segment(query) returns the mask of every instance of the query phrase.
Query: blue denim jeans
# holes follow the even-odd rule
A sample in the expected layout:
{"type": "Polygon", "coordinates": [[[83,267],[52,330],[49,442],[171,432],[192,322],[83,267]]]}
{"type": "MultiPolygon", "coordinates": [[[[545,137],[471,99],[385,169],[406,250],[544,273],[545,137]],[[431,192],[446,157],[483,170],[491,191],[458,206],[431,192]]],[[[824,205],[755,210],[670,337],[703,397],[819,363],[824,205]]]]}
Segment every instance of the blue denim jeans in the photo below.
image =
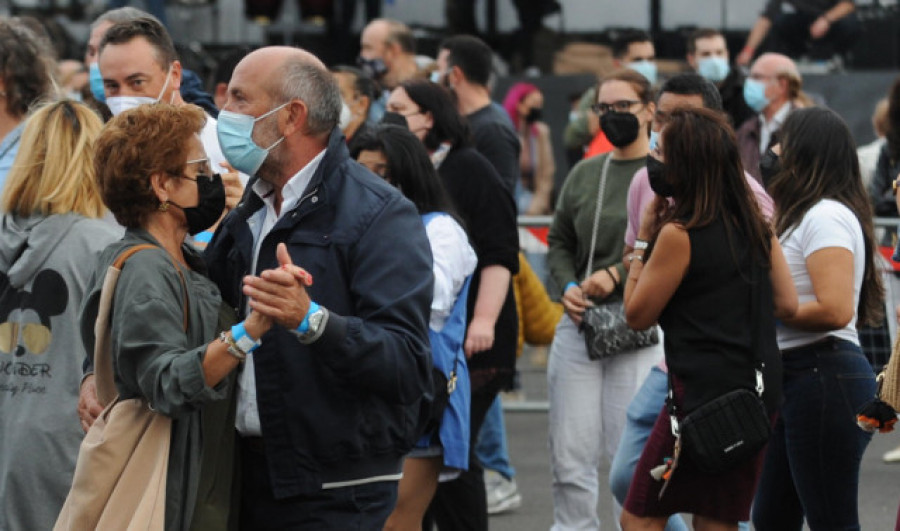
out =
{"type": "Polygon", "coordinates": [[[801,530],[805,518],[810,529],[855,530],[860,528],[858,516],[858,489],[860,462],[872,435],[857,427],[855,416],[860,407],[874,396],[876,386],[873,370],[858,346],[843,340],[829,339],[809,346],[784,351],[784,402],[767,450],[765,461],[752,512],[753,525],[759,529],[801,530]]]}
{"type": "Polygon", "coordinates": [[[515,475],[515,469],[510,465],[506,436],[506,432],[500,396],[497,396],[488,410],[478,436],[475,452],[484,469],[492,470],[499,473],[507,479],[512,479],[515,475]]]}

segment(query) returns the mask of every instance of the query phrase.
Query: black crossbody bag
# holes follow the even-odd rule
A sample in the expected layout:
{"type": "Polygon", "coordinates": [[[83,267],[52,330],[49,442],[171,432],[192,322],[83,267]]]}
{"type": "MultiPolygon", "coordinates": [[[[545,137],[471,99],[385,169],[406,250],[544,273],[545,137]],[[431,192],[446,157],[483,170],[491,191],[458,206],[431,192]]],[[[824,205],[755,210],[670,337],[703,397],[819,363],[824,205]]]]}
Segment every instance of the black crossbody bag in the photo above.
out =
{"type": "Polygon", "coordinates": [[[756,381],[755,390],[739,389],[726,393],[694,410],[679,422],[676,417],[678,409],[675,404],[671,371],[668,377],[668,394],[666,403],[674,436],[678,439],[676,447],[680,445],[681,452],[696,469],[708,474],[723,474],[752,459],[768,442],[772,428],[762,397],[764,389],[762,370],[766,367],[760,356],[758,336],[759,288],[757,284],[760,269],[754,266],[751,275],[753,294],[751,305],[752,348],[756,381]]]}

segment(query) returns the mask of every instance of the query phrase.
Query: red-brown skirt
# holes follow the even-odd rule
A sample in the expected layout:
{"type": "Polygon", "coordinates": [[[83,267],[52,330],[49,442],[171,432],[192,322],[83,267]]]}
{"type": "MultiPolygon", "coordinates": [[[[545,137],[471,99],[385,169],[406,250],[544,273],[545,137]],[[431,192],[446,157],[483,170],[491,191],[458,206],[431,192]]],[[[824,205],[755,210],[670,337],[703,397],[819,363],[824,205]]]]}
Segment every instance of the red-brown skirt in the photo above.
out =
{"type": "Polygon", "coordinates": [[[708,475],[697,470],[683,458],[675,470],[661,500],[659,494],[664,482],[655,480],[650,474],[651,470],[664,462],[664,458],[673,456],[675,442],[668,413],[664,407],[658,417],[635,470],[624,508],[634,515],[645,517],[664,517],[679,513],[688,513],[727,522],[749,521],[751,505],[761,470],[765,449],[761,450],[757,456],[734,470],[721,475],[708,475]]]}

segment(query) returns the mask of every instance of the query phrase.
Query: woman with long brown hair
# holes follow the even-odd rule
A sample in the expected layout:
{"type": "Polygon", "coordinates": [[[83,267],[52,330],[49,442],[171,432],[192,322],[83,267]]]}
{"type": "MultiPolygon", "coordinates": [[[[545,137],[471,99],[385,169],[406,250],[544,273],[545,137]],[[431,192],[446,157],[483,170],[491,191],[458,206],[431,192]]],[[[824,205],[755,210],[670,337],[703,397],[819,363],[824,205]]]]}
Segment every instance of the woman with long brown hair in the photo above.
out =
{"type": "Polygon", "coordinates": [[[776,331],[785,369],[784,384],[785,399],[770,443],[753,513],[754,525],[760,529],[801,529],[804,518],[811,529],[858,529],[858,486],[861,457],[872,435],[857,428],[855,414],[876,393],[873,370],[861,351],[856,325],[880,323],[883,316],[883,289],[875,261],[872,209],[862,185],[853,137],[843,120],[830,109],[812,108],[793,112],[781,128],[781,143],[762,160],[761,171],[771,173],[770,192],[776,204],[775,223],[801,302],[795,317],[782,319],[776,331]]]}
{"type": "MultiPolygon", "coordinates": [[[[677,109],[670,114],[656,149],[647,158],[649,182],[657,196],[643,216],[634,251],[625,290],[626,317],[629,325],[639,330],[658,322],[664,331],[665,357],[669,369],[672,406],[679,421],[699,406],[738,388],[753,389],[756,384],[755,369],[761,369],[764,386],[762,397],[770,416],[774,414],[781,396],[779,355],[775,339],[775,318],[788,318],[796,311],[797,299],[780,246],[762,215],[745,178],[734,134],[723,115],[707,109],[677,109]]],[[[763,450],[728,472],[716,475],[703,472],[696,463],[679,456],[669,414],[664,408],[658,418],[635,471],[622,516],[623,529],[663,529],[672,513],[692,513],[695,529],[736,529],[738,522],[748,519],[763,450]],[[671,455],[678,461],[668,469],[667,480],[653,478],[650,471],[668,466],[671,455]]]]}

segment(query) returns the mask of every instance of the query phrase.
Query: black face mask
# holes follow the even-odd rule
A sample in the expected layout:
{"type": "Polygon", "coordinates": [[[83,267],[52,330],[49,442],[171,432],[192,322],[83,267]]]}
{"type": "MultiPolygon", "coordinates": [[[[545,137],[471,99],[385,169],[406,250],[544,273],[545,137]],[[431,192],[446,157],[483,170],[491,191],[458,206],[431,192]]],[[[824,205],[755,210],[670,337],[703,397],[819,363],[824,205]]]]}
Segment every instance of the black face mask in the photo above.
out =
{"type": "Polygon", "coordinates": [[[361,56],[359,56],[356,61],[358,66],[362,70],[372,78],[376,80],[382,77],[387,72],[387,68],[383,60],[379,58],[371,59],[367,59],[361,56]]]}
{"type": "Polygon", "coordinates": [[[226,204],[226,196],[221,174],[208,175],[198,174],[195,181],[198,189],[198,205],[194,207],[183,207],[170,201],[167,203],[183,211],[186,219],[189,234],[193,236],[211,227],[221,216],[226,204]]]}
{"type": "Polygon", "coordinates": [[[379,123],[389,125],[394,125],[402,127],[408,130],[409,128],[408,122],[406,117],[402,114],[390,111],[385,111],[379,123]]]}
{"type": "Polygon", "coordinates": [[[600,117],[600,126],[609,141],[617,148],[622,148],[631,144],[637,138],[640,126],[637,116],[629,112],[620,113],[620,112],[609,111],[600,117]]]}
{"type": "Polygon", "coordinates": [[[532,124],[542,119],[542,108],[535,107],[530,109],[528,113],[524,119],[527,124],[532,124]]]}
{"type": "Polygon", "coordinates": [[[674,196],[674,189],[673,185],[665,181],[665,164],[648,154],[646,163],[649,185],[655,194],[668,198],[674,196]]]}
{"type": "Polygon", "coordinates": [[[770,147],[761,158],[759,164],[760,174],[764,184],[769,184],[775,175],[781,171],[781,164],[780,157],[773,152],[770,147]]]}

